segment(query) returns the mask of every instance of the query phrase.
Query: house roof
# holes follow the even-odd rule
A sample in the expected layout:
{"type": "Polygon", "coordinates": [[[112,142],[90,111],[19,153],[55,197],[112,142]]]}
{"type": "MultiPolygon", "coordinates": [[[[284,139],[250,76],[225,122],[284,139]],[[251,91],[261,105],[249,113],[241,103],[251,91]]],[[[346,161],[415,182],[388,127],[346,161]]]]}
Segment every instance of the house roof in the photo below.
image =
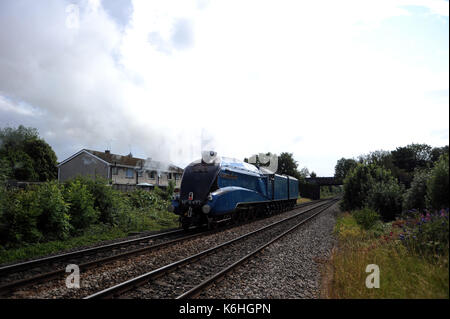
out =
{"type": "Polygon", "coordinates": [[[86,151],[92,154],[113,165],[122,166],[136,167],[140,167],[147,170],[175,171],[182,171],[181,168],[174,165],[150,159],[146,159],[134,157],[130,154],[125,156],[111,153],[102,152],[91,150],[86,149],[86,151]]]}
{"type": "Polygon", "coordinates": [[[87,149],[83,149],[62,162],[58,166],[70,160],[79,154],[85,152],[90,154],[106,163],[110,165],[117,166],[122,166],[134,168],[140,167],[146,170],[167,171],[171,171],[180,172],[184,171],[181,168],[174,165],[152,160],[153,159],[145,159],[134,157],[130,154],[125,156],[116,154],[103,152],[92,150],[87,149]]]}

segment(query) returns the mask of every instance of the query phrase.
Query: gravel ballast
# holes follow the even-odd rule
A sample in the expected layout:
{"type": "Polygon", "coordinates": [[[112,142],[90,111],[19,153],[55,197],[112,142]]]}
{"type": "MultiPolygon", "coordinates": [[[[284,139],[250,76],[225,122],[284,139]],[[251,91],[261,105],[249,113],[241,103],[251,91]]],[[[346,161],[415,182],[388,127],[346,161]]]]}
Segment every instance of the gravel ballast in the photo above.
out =
{"type": "Polygon", "coordinates": [[[260,254],[228,275],[225,279],[213,285],[201,294],[198,298],[253,298],[302,299],[321,298],[321,268],[324,262],[329,259],[335,240],[333,236],[333,230],[339,209],[338,203],[334,205],[309,222],[285,237],[269,246],[260,254]]]}

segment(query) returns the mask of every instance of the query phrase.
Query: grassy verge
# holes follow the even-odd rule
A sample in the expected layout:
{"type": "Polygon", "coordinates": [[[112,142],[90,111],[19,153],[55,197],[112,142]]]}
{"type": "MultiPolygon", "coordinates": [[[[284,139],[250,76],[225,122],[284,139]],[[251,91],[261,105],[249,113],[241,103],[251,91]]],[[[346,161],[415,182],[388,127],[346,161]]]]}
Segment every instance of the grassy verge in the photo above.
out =
{"type": "Polygon", "coordinates": [[[339,241],[338,249],[332,255],[333,269],[333,277],[329,297],[335,298],[449,298],[449,282],[448,253],[432,261],[408,250],[398,238],[398,228],[392,226],[392,223],[378,223],[372,230],[363,230],[349,213],[345,213],[338,217],[335,231],[339,241]],[[366,277],[370,274],[365,272],[368,264],[375,264],[379,266],[380,272],[380,288],[367,289],[365,285],[366,277]]]}
{"type": "Polygon", "coordinates": [[[0,246],[0,264],[10,262],[43,256],[69,250],[75,248],[95,244],[104,241],[127,237],[130,232],[155,231],[179,227],[178,220],[178,216],[167,212],[151,211],[151,213],[144,211],[134,211],[127,222],[127,227],[123,226],[109,227],[105,225],[95,225],[86,230],[83,235],[70,238],[66,240],[60,240],[41,243],[30,244],[8,249],[0,246]]]}

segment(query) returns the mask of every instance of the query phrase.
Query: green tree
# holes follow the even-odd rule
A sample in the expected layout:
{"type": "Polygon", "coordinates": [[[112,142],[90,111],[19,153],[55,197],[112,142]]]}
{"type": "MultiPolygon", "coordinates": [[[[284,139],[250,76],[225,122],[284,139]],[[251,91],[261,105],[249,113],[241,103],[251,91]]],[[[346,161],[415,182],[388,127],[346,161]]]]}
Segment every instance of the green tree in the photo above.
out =
{"type": "Polygon", "coordinates": [[[432,149],[431,154],[431,162],[434,163],[438,161],[441,155],[448,154],[449,154],[449,147],[447,144],[446,146],[440,147],[436,147],[432,149]]]}
{"type": "Polygon", "coordinates": [[[429,171],[425,170],[417,170],[414,175],[410,188],[404,193],[403,198],[403,209],[417,209],[421,210],[426,208],[426,200],[427,186],[427,182],[430,177],[429,171]]]}
{"type": "Polygon", "coordinates": [[[378,166],[371,164],[370,165],[358,163],[356,167],[350,172],[344,180],[344,193],[342,205],[344,209],[352,210],[356,209],[360,209],[366,206],[369,194],[373,187],[378,183],[388,185],[395,184],[396,182],[390,171],[378,166]]]}
{"type": "Polygon", "coordinates": [[[337,163],[335,167],[335,172],[334,176],[335,178],[343,181],[348,174],[352,169],[356,167],[357,163],[354,159],[350,159],[342,158],[341,159],[337,161],[337,163]]]}
{"type": "Polygon", "coordinates": [[[391,177],[392,178],[386,178],[380,181],[375,182],[372,186],[367,195],[367,198],[364,205],[374,210],[382,216],[384,220],[394,220],[396,216],[401,214],[402,208],[402,201],[403,187],[397,182],[395,178],[391,177]]]}
{"type": "Polygon", "coordinates": [[[344,180],[343,189],[344,187],[344,192],[342,204],[342,208],[346,210],[351,210],[360,209],[364,207],[365,201],[370,190],[374,183],[373,172],[376,168],[372,165],[367,165],[358,163],[356,167],[349,172],[344,180]]]}
{"type": "Polygon", "coordinates": [[[449,158],[448,154],[443,154],[438,161],[431,171],[429,179],[427,183],[427,200],[430,206],[436,209],[445,208],[449,208],[449,158]]]}
{"type": "Polygon", "coordinates": [[[7,162],[10,168],[8,178],[30,181],[45,181],[57,178],[56,156],[53,150],[44,140],[40,138],[36,129],[32,128],[27,128],[21,125],[17,128],[12,128],[8,127],[0,130],[0,159],[7,162]]]}
{"type": "Polygon", "coordinates": [[[0,158],[0,187],[5,184],[3,183],[11,176],[12,172],[12,170],[7,160],[3,158],[0,158]]]}
{"type": "Polygon", "coordinates": [[[393,161],[394,165],[401,169],[405,170],[407,172],[413,172],[417,168],[425,168],[431,159],[431,155],[432,147],[426,144],[411,144],[404,147],[399,147],[392,151],[393,161]]]}
{"type": "Polygon", "coordinates": [[[48,181],[53,180],[57,178],[57,159],[56,155],[50,145],[46,143],[43,139],[36,138],[25,141],[24,146],[24,150],[27,155],[33,159],[33,165],[34,169],[39,181],[48,181]]]}
{"type": "Polygon", "coordinates": [[[293,157],[293,153],[282,152],[278,158],[278,165],[277,174],[284,174],[292,176],[298,179],[302,179],[297,169],[298,165],[296,161],[295,161],[293,157]]]}

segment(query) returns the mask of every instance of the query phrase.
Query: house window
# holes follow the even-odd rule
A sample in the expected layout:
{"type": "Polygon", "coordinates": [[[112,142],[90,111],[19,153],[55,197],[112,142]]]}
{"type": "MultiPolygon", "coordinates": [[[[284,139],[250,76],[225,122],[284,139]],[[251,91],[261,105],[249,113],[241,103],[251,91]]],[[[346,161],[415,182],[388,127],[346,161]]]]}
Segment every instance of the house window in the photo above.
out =
{"type": "Polygon", "coordinates": [[[112,175],[118,175],[118,167],[113,167],[112,170],[112,175]]]}
{"type": "Polygon", "coordinates": [[[133,169],[129,168],[126,170],[126,178],[133,178],[134,173],[133,169]]]}
{"type": "Polygon", "coordinates": [[[152,171],[147,174],[149,174],[149,178],[151,179],[155,179],[155,171],[152,171]]]}
{"type": "Polygon", "coordinates": [[[142,177],[143,175],[143,171],[138,171],[138,177],[142,177]]]}
{"type": "Polygon", "coordinates": [[[172,173],[168,173],[168,179],[172,179],[172,173]]]}

